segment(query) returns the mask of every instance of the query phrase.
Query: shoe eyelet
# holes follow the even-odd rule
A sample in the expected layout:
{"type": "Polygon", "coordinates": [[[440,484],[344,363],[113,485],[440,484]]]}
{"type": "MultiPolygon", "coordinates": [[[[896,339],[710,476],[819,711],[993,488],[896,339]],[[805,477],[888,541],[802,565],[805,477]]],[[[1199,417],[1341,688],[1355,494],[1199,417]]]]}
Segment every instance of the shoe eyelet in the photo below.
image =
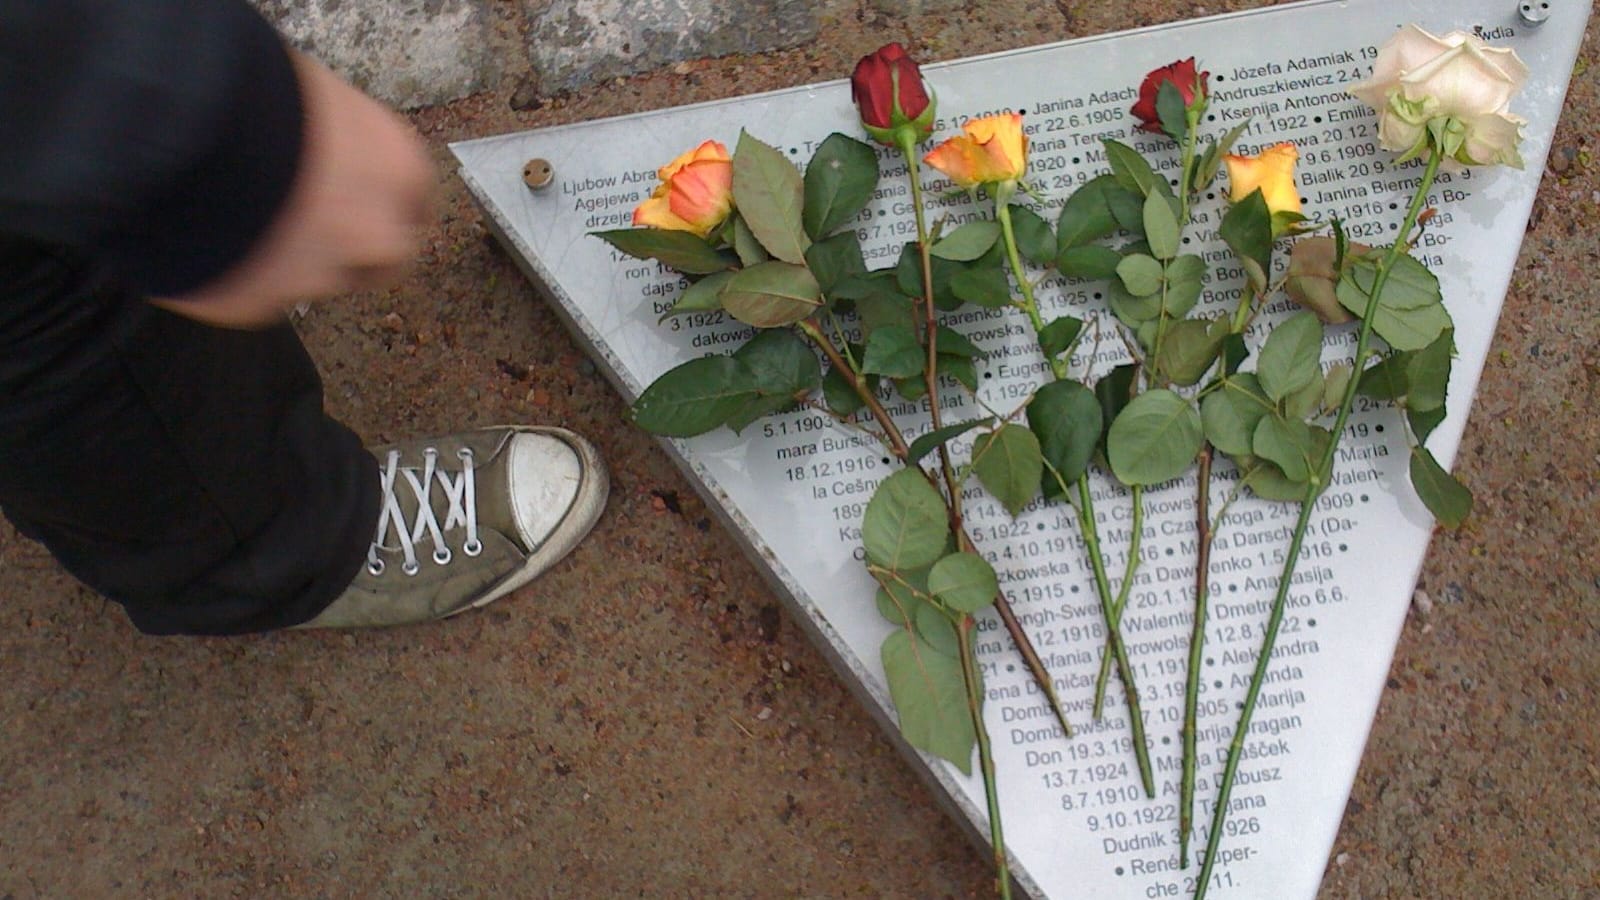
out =
{"type": "Polygon", "coordinates": [[[463,461],[471,461],[473,457],[473,451],[469,448],[463,447],[456,450],[456,456],[463,461]]]}
{"type": "Polygon", "coordinates": [[[402,571],[408,576],[414,576],[418,574],[421,567],[419,563],[413,562],[408,562],[402,565],[402,571]]]}
{"type": "Polygon", "coordinates": [[[452,558],[452,554],[449,548],[439,548],[433,554],[433,561],[437,564],[442,566],[448,564],[452,558]]]}
{"type": "Polygon", "coordinates": [[[380,559],[370,559],[367,563],[366,568],[368,573],[374,576],[381,576],[384,572],[386,568],[386,564],[384,560],[380,559]]]}
{"type": "Polygon", "coordinates": [[[463,545],[462,550],[468,557],[475,557],[482,553],[484,546],[480,540],[472,540],[463,545]]]}

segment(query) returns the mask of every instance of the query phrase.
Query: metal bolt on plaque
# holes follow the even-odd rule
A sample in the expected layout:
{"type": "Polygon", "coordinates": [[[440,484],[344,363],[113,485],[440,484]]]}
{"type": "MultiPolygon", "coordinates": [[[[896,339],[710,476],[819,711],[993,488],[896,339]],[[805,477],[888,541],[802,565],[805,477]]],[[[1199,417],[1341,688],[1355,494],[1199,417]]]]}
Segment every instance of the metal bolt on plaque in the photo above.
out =
{"type": "Polygon", "coordinates": [[[1550,2],[1546,0],[1523,0],[1518,4],[1519,15],[1523,22],[1531,26],[1537,26],[1542,24],[1550,17],[1550,2]]]}
{"type": "Polygon", "coordinates": [[[529,189],[538,190],[544,188],[553,181],[554,173],[552,165],[544,158],[532,158],[524,166],[522,172],[523,181],[529,189]]]}

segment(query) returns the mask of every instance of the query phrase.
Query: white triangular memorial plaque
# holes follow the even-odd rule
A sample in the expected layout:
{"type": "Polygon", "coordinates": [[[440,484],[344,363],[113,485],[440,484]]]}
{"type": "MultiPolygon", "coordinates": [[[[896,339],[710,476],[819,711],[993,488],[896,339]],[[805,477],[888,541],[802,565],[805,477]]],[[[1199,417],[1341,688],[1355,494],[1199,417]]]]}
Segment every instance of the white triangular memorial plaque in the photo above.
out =
{"type": "MultiPolygon", "coordinates": [[[[1374,116],[1344,91],[1368,73],[1376,49],[1404,22],[1438,33],[1466,28],[1520,54],[1532,76],[1511,110],[1527,118],[1526,170],[1486,169],[1440,175],[1432,205],[1440,210],[1416,252],[1440,277],[1459,345],[1447,419],[1428,442],[1442,462],[1453,458],[1496,324],[1589,12],[1589,2],[1329,0],[1230,15],[924,67],[946,118],[1021,109],[1032,132],[1030,178],[1053,211],[1082,176],[1106,170],[1101,138],[1132,139],[1131,90],[1155,66],[1194,55],[1212,74],[1211,134],[1250,118],[1245,145],[1297,141],[1307,213],[1346,218],[1356,240],[1388,242],[1418,174],[1375,147],[1374,116]]],[[[1408,485],[1404,436],[1392,409],[1357,412],[1314,521],[1267,686],[1257,710],[1210,896],[1222,898],[1306,898],[1316,895],[1431,533],[1431,519],[1408,485]]],[[[654,188],[656,167],[709,137],[733,146],[742,127],[803,163],[830,132],[861,135],[846,81],[455,144],[463,175],[494,229],[628,399],[677,363],[742,342],[749,332],[716,312],[659,321],[681,286],[656,266],[622,257],[588,232],[628,226],[631,210],[654,188]],[[555,175],[547,188],[529,190],[522,169],[533,157],[550,161],[555,175]]],[[[1106,722],[1064,739],[990,612],[979,638],[1007,837],[1019,882],[1033,897],[1188,897],[1198,866],[1178,869],[1176,844],[1179,731],[1192,598],[1193,480],[1147,493],[1147,580],[1136,588],[1125,623],[1130,652],[1140,671],[1159,798],[1145,800],[1132,761],[1119,695],[1108,700],[1106,722]]],[[[890,626],[874,611],[872,583],[859,559],[859,526],[872,486],[892,470],[880,452],[812,411],[763,419],[738,437],[725,430],[666,446],[868,707],[898,741],[878,653],[890,626]]],[[[1087,705],[1100,654],[1100,612],[1063,506],[1032,507],[1014,522],[992,503],[971,506],[970,523],[1080,725],[1088,725],[1087,705]]],[[[1202,846],[1219,773],[1260,638],[1295,507],[1240,500],[1217,542],[1202,717],[1197,849],[1202,846]]],[[[988,352],[979,394],[996,409],[1009,409],[1038,382],[1039,358],[1015,314],[979,312],[953,322],[988,352]]],[[[871,266],[881,268],[897,256],[911,220],[902,180],[884,178],[858,229],[871,266]]],[[[983,783],[938,760],[907,752],[969,826],[987,835],[983,783]]],[[[1046,312],[1090,314],[1097,306],[1087,292],[1057,286],[1040,298],[1046,312]]],[[[1127,531],[1119,490],[1102,480],[1095,489],[1110,532],[1127,531]]],[[[1219,197],[1200,208],[1202,249],[1215,251],[1219,197]]],[[[1349,358],[1349,329],[1329,329],[1327,358],[1349,358]]]]}

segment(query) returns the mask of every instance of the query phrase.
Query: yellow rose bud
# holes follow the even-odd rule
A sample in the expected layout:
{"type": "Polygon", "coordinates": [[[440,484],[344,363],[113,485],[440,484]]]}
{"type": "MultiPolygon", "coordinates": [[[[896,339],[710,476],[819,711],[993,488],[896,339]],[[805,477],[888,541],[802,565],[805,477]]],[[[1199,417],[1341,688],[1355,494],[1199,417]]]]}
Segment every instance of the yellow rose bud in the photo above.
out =
{"type": "Polygon", "coordinates": [[[987,184],[1015,182],[1026,173],[1028,140],[1022,129],[1022,116],[1016,113],[1006,113],[972,120],[963,125],[964,134],[950,138],[925,156],[924,162],[944,174],[959,186],[969,188],[987,184]]]}
{"type": "Polygon", "coordinates": [[[705,238],[727,218],[733,207],[731,158],[723,144],[710,140],[679,156],[658,170],[659,185],[650,197],[636,209],[633,218],[633,225],[692,232],[705,238]]]}
{"type": "Polygon", "coordinates": [[[1238,203],[1259,188],[1274,219],[1274,234],[1280,233],[1283,229],[1277,226],[1280,219],[1299,220],[1301,209],[1301,197],[1293,174],[1298,152],[1293,143],[1280,143],[1254,156],[1225,155],[1224,159],[1229,174],[1230,200],[1238,203]]]}

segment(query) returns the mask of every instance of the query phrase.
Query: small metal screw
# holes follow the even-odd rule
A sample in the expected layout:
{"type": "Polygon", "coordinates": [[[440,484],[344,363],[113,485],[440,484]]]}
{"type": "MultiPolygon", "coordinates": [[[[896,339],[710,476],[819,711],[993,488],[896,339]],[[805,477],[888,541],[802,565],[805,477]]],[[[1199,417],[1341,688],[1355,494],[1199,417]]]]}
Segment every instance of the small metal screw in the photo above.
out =
{"type": "Polygon", "coordinates": [[[1538,26],[1545,22],[1550,16],[1550,2],[1546,0],[1522,0],[1518,7],[1519,15],[1523,22],[1531,26],[1538,26]]]}
{"type": "Polygon", "coordinates": [[[542,158],[535,158],[528,161],[523,168],[522,173],[524,183],[531,189],[538,190],[546,187],[553,181],[554,173],[552,165],[546,160],[542,158]]]}

